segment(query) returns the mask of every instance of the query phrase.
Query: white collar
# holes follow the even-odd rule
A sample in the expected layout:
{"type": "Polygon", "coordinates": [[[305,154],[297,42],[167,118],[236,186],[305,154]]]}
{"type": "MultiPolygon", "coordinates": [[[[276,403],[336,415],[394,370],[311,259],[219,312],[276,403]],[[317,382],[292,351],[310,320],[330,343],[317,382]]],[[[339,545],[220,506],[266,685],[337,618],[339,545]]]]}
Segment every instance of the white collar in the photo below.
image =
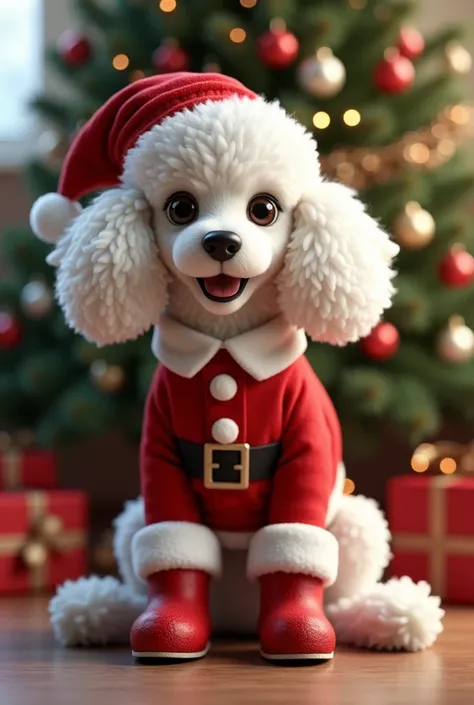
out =
{"type": "Polygon", "coordinates": [[[307,341],[304,331],[291,325],[281,315],[260,327],[223,341],[204,334],[187,327],[164,314],[155,328],[152,343],[152,352],[162,364],[173,372],[186,378],[192,378],[210,361],[221,348],[226,349],[237,363],[249,374],[258,381],[267,379],[286,369],[306,351],[307,341]]]}

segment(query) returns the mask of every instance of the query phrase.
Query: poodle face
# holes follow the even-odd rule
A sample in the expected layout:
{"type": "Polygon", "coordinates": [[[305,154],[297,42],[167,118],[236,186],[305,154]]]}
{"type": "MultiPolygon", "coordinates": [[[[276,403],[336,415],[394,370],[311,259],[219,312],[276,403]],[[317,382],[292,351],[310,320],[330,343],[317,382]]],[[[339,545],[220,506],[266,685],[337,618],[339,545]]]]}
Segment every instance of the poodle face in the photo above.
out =
{"type": "Polygon", "coordinates": [[[191,182],[186,190],[170,195],[165,201],[162,209],[154,211],[154,227],[161,257],[172,276],[183,282],[191,291],[196,300],[211,314],[222,315],[234,313],[245,304],[262,284],[274,278],[283,265],[284,258],[292,227],[293,214],[289,204],[270,193],[260,192],[253,193],[248,188],[239,193],[217,182],[212,189],[196,189],[191,182]]]}
{"type": "Polygon", "coordinates": [[[153,208],[153,224],[161,257],[172,276],[183,282],[202,306],[212,314],[223,315],[234,313],[246,303],[261,284],[274,277],[282,267],[292,228],[294,208],[308,177],[317,178],[319,169],[314,145],[297,122],[289,122],[285,112],[277,105],[266,105],[272,114],[272,129],[259,129],[259,102],[232,98],[224,104],[206,103],[167,120],[142,138],[127,160],[123,181],[140,185],[153,208]],[[299,160],[300,174],[290,156],[291,146],[302,145],[306,154],[299,160]]]}

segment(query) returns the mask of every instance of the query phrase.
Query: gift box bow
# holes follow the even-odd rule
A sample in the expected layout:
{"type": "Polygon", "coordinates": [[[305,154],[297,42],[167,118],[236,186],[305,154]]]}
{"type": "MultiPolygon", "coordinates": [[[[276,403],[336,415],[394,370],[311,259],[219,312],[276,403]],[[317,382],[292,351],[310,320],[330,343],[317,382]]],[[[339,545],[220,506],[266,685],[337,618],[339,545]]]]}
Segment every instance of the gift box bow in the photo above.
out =
{"type": "Polygon", "coordinates": [[[28,513],[28,526],[25,532],[0,537],[0,555],[6,555],[16,557],[19,561],[29,572],[31,589],[40,589],[47,584],[47,566],[49,556],[55,553],[62,553],[86,546],[86,533],[81,530],[64,530],[62,517],[47,512],[47,494],[40,492],[29,492],[26,496],[26,501],[28,513]]]}

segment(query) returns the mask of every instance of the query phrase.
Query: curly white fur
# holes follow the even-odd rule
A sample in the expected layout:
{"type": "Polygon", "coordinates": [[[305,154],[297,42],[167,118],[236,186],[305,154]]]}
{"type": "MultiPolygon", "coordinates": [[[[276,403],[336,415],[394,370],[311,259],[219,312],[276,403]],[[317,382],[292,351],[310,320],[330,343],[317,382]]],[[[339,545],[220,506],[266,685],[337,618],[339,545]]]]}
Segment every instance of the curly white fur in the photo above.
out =
{"type": "Polygon", "coordinates": [[[153,232],[150,226],[150,215],[147,203],[136,190],[114,189],[102,194],[76,218],[47,259],[49,263],[58,267],[56,290],[58,300],[71,327],[79,331],[88,339],[102,345],[134,338],[146,331],[156,320],[167,301],[168,276],[159,258],[153,232]]]}
{"type": "Polygon", "coordinates": [[[399,249],[366,213],[364,205],[355,197],[355,192],[342,185],[333,183],[322,183],[315,186],[310,194],[304,197],[295,210],[295,230],[290,241],[283,271],[278,281],[280,292],[280,305],[288,320],[305,330],[313,340],[339,345],[354,342],[368,334],[379,320],[384,310],[390,307],[394,289],[391,281],[395,274],[390,264],[399,249]]]}
{"type": "Polygon", "coordinates": [[[432,595],[430,586],[425,581],[415,583],[407,576],[398,579],[394,578],[384,584],[378,583],[367,591],[349,598],[342,598],[337,602],[328,606],[327,613],[335,629],[339,642],[369,648],[388,650],[420,651],[431,646],[443,630],[442,619],[445,613],[440,607],[440,598],[432,595]]]}
{"type": "Polygon", "coordinates": [[[74,581],[67,581],[60,587],[50,603],[51,624],[57,640],[65,646],[86,646],[125,643],[128,639],[131,626],[145,607],[146,599],[144,595],[134,593],[130,587],[122,584],[113,577],[100,578],[95,576],[74,581]]]}
{"type": "Polygon", "coordinates": [[[137,576],[133,568],[132,561],[131,546],[134,535],[145,526],[144,511],[144,505],[142,497],[137,499],[127,502],[123,511],[114,521],[114,552],[122,581],[134,591],[140,594],[146,595],[147,591],[147,583],[137,576]]]}
{"type": "Polygon", "coordinates": [[[336,583],[326,590],[326,601],[330,603],[337,601],[339,598],[358,594],[370,588],[382,578],[384,570],[388,565],[391,557],[390,546],[391,535],[385,518],[375,500],[359,495],[351,495],[342,497],[335,519],[330,525],[329,529],[338,541],[339,549],[339,569],[336,583]]]}
{"type": "Polygon", "coordinates": [[[221,101],[211,100],[174,114],[142,135],[126,156],[122,180],[125,185],[141,189],[153,207],[161,207],[163,196],[183,187],[183,182],[190,185],[192,191],[214,190],[218,186],[224,186],[229,192],[244,193],[250,196],[261,191],[269,191],[294,206],[301,196],[302,190],[321,178],[316,141],[303,125],[289,115],[277,101],[267,102],[262,98],[252,99],[233,96],[221,101]]]}

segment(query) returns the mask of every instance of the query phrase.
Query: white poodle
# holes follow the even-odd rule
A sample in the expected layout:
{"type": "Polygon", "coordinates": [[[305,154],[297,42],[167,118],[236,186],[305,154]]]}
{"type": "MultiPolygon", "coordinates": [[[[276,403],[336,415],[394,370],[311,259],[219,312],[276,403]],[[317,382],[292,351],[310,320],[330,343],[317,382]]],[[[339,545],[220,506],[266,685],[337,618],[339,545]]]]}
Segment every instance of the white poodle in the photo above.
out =
{"type": "MultiPolygon", "coordinates": [[[[315,139],[276,103],[268,103],[232,79],[217,75],[174,74],[138,81],[114,96],[78,134],[64,166],[59,194],[43,196],[32,209],[31,225],[39,237],[57,244],[48,261],[58,267],[57,296],[70,325],[100,345],[132,339],[155,325],[153,348],[161,363],[147,403],[142,448],[142,500],[131,502],[116,523],[116,551],[123,582],[92,577],[62,586],[51,603],[52,625],[59,640],[66,645],[124,642],[136,617],[131,643],[152,643],[142,630],[171,619],[173,601],[192,591],[194,612],[185,618],[201,636],[177,655],[196,657],[206,652],[208,576],[213,630],[256,632],[259,609],[262,652],[269,658],[331,658],[334,644],[317,603],[318,590],[325,585],[326,612],[341,642],[377,648],[419,650],[432,644],[441,630],[442,609],[426,583],[415,584],[408,578],[379,583],[390,556],[388,525],[373,500],[342,496],[343,472],[338,424],[330,402],[303,358],[307,337],[341,346],[367,335],[390,305],[393,292],[391,262],[398,249],[368,215],[353,191],[321,178],[315,139]],[[314,616],[325,638],[311,634],[312,646],[303,654],[287,613],[284,637],[276,633],[289,600],[307,626],[314,616]],[[81,212],[76,200],[99,186],[108,188],[81,212]],[[226,452],[239,453],[226,476],[216,477],[226,452]],[[309,586],[311,596],[305,604],[296,595],[309,586]],[[240,482],[228,478],[238,470],[240,482]]],[[[137,656],[176,656],[179,648],[133,648],[137,656]]]]}

